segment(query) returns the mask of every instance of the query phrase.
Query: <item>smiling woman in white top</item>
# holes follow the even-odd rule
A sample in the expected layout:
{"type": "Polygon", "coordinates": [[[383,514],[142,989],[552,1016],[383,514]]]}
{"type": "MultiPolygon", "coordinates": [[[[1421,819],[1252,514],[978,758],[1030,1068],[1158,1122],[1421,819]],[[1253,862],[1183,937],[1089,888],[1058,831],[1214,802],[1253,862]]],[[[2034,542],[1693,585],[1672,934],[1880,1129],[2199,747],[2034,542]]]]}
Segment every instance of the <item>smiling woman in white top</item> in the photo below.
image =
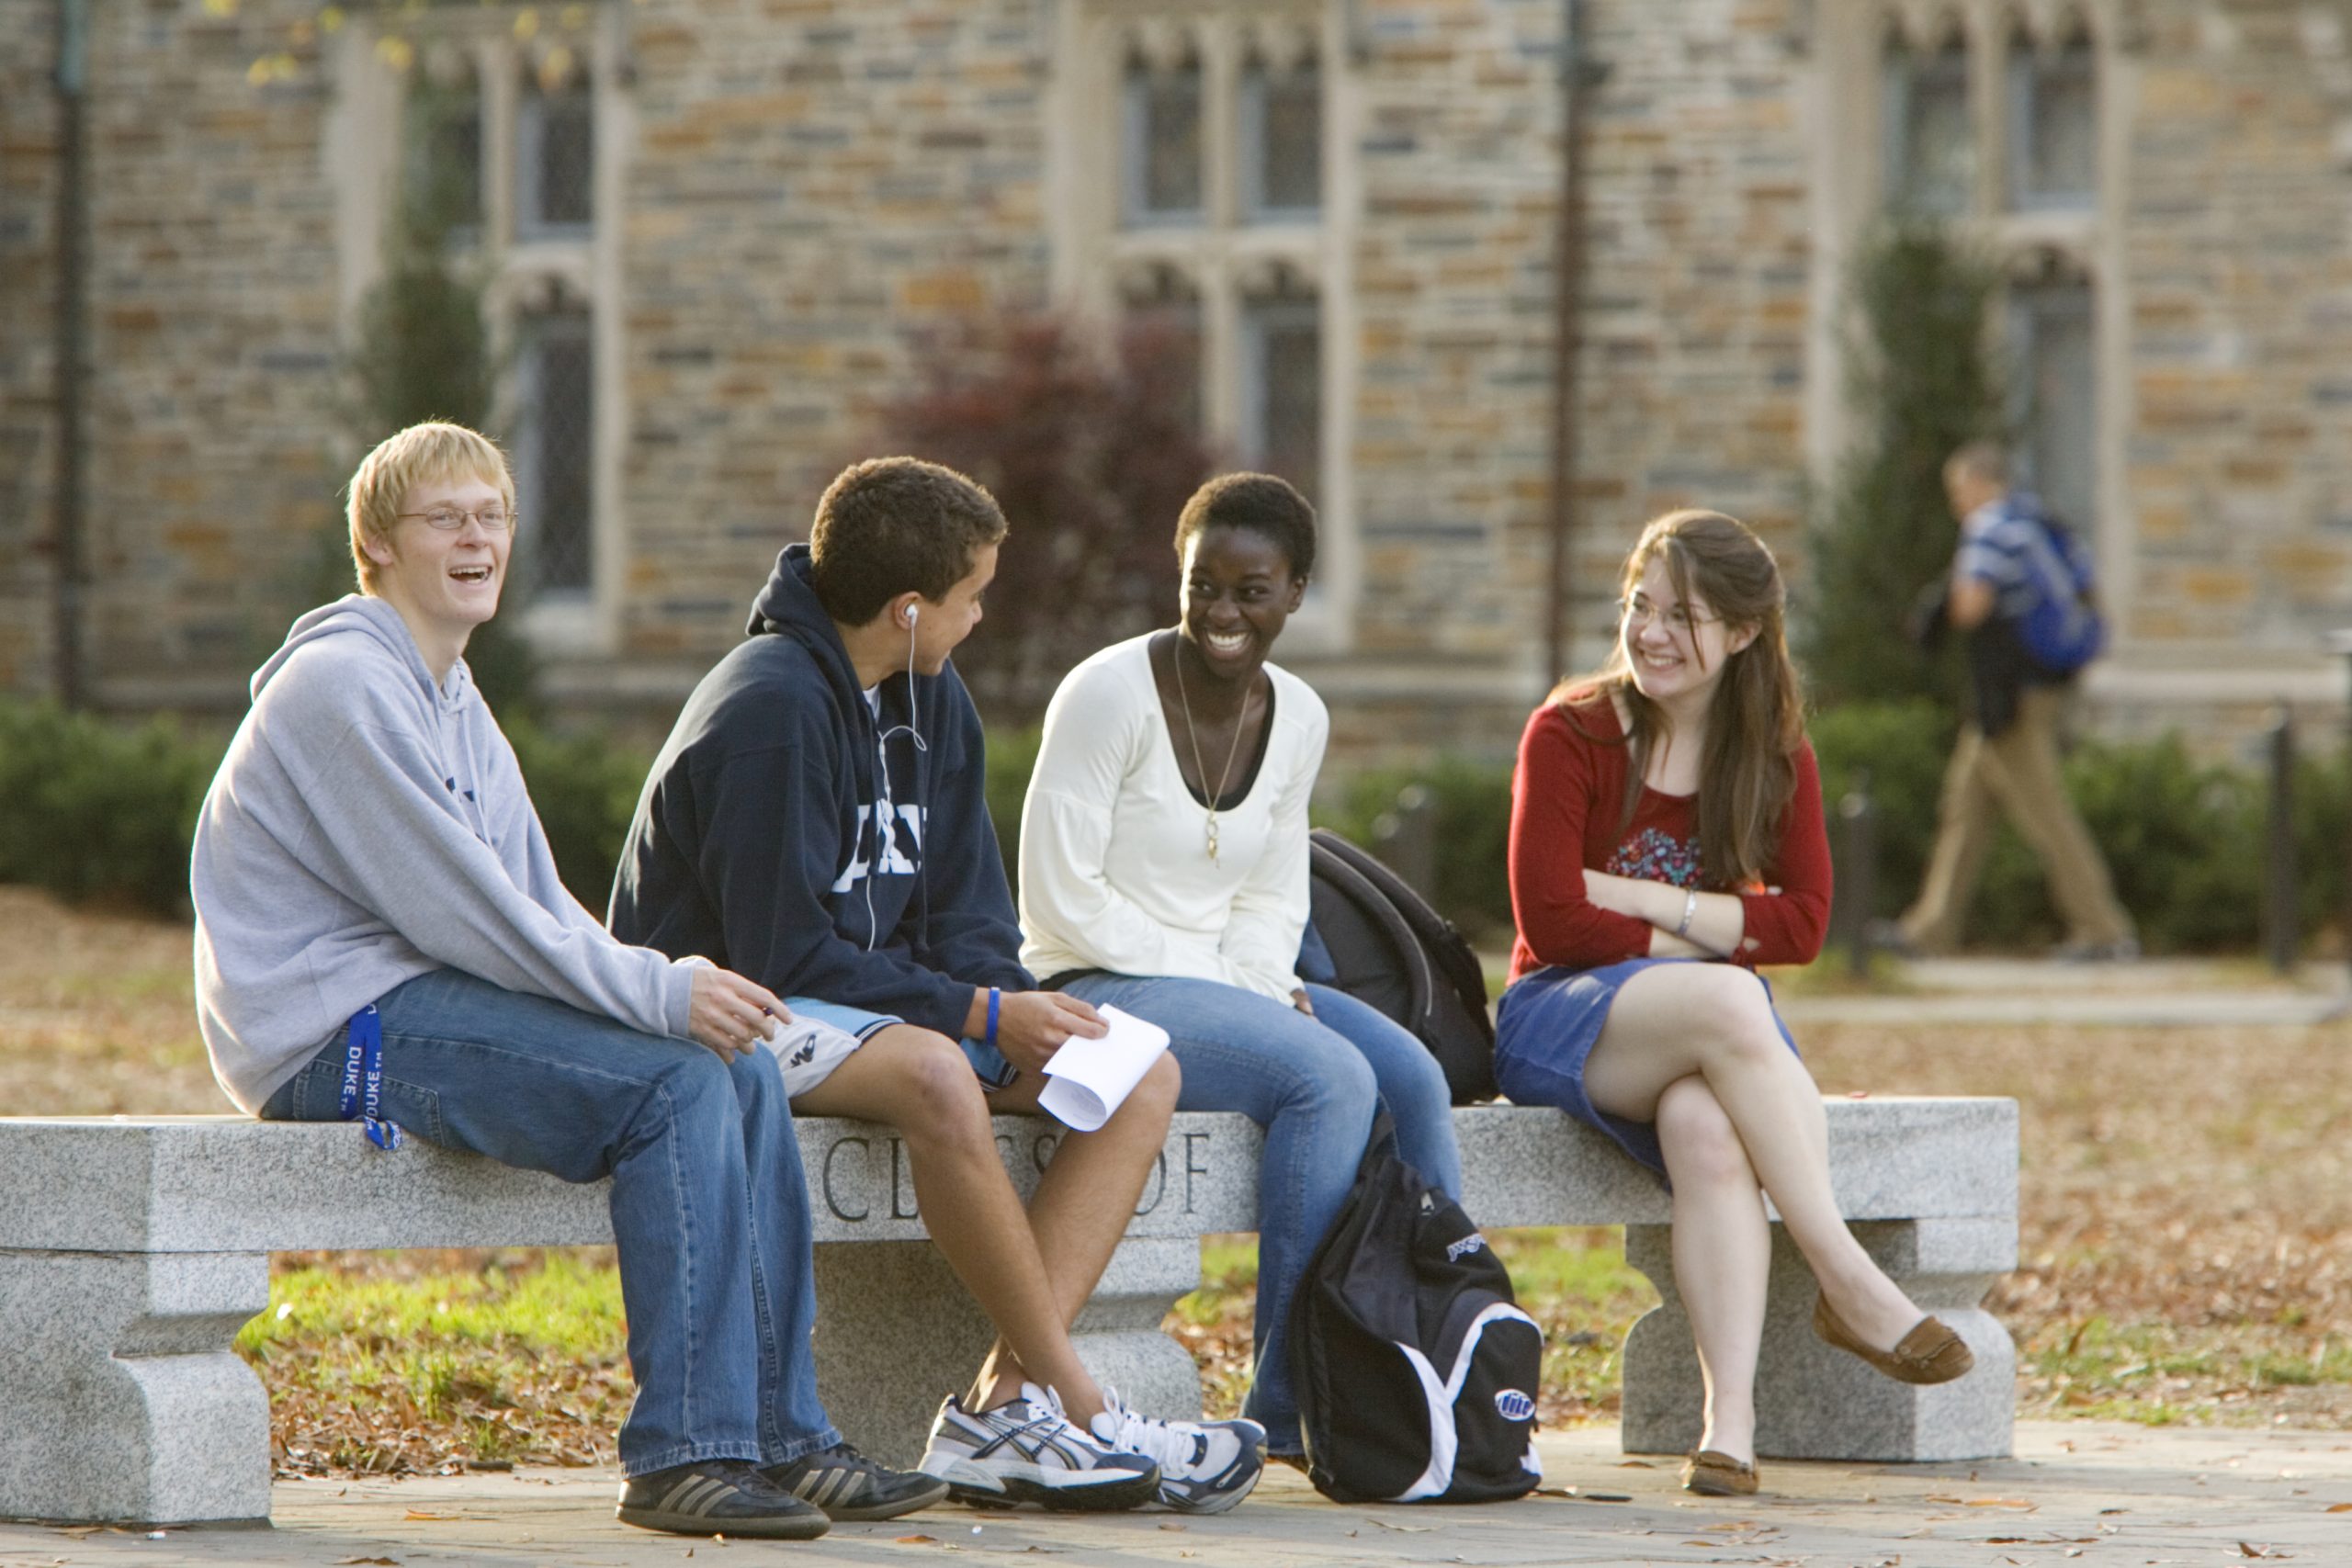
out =
{"type": "Polygon", "coordinates": [[[1255,1373],[1245,1413],[1266,1427],[1272,1455],[1294,1458],[1302,1448],[1285,1349],[1289,1302],[1311,1253],[1343,1202],[1381,1103],[1396,1117],[1402,1156],[1449,1195],[1461,1186],[1446,1083],[1434,1060],[1411,1033],[1346,993],[1300,981],[1295,968],[1308,912],[1308,800],[1329,734],[1325,706],[1310,687],[1266,660],[1305,591],[1315,554],[1314,511],[1293,487],[1271,476],[1235,473],[1210,481],[1187,502],[1175,534],[1183,575],[1180,625],[1104,649],[1069,673],[1053,698],[1023,813],[1020,862],[1024,967],[1093,1005],[1112,1004],[1167,1029],[1184,1076],[1179,1109],[1239,1111],[1264,1127],[1255,1373]]]}

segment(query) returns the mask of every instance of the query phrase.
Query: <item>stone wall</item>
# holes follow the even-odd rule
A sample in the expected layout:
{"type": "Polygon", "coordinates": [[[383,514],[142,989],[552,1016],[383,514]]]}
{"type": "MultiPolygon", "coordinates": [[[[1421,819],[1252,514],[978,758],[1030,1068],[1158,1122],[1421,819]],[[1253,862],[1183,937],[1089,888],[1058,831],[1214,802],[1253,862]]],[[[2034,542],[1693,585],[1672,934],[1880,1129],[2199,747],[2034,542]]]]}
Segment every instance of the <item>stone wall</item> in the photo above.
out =
{"type": "MultiPolygon", "coordinates": [[[[94,584],[85,618],[88,669],[100,699],[124,705],[236,704],[257,652],[282,635],[290,581],[334,502],[329,440],[335,321],[334,235],[319,139],[325,92],[315,49],[298,31],[312,9],[297,0],[253,0],[224,18],[191,6],[152,5],[92,6],[87,157],[90,213],[88,473],[85,558],[94,584]],[[254,61],[287,54],[285,75],[258,85],[248,78],[254,61]]],[[[11,246],[11,276],[38,280],[42,307],[10,316],[0,387],[12,428],[31,410],[48,418],[51,218],[26,210],[25,194],[51,203],[49,180],[19,166],[45,163],[51,116],[40,83],[20,93],[27,46],[47,70],[47,17],[0,42],[9,139],[40,155],[11,155],[7,222],[30,243],[11,246]]],[[[46,685],[46,616],[32,615],[15,587],[47,570],[9,549],[0,680],[16,691],[46,685]]],[[[12,537],[48,538],[47,431],[27,511],[0,525],[12,537]]]]}
{"type": "MultiPolygon", "coordinates": [[[[963,319],[1043,304],[1051,284],[1053,0],[645,0],[615,7],[628,110],[610,131],[628,161],[617,264],[624,536],[612,654],[558,666],[552,682],[584,708],[661,711],[729,644],[777,546],[800,535],[824,479],[873,446],[879,405],[906,389],[918,341],[963,319]]],[[[2312,646],[2352,607],[2352,255],[2343,152],[2352,123],[2352,51],[2339,10],[2204,0],[2144,0],[2130,38],[2121,256],[2128,420],[2123,490],[2133,550],[2114,571],[2125,637],[2092,684],[2105,725],[2146,730],[2177,720],[2227,739],[2260,713],[2272,673],[2314,710],[2339,701],[2341,675],[2312,646]]],[[[334,416],[341,238],[325,133],[338,90],[301,0],[243,0],[225,17],[171,0],[94,6],[91,642],[102,694],[121,705],[240,702],[245,671],[278,634],[348,461],[334,416]]],[[[1298,664],[1332,696],[1340,754],[1507,750],[1544,682],[1554,266],[1561,120],[1558,0],[1360,0],[1343,62],[1351,209],[1331,222],[1351,251],[1355,289],[1326,319],[1351,334],[1361,590],[1349,655],[1298,664]]],[[[1616,565],[1644,519],[1674,505],[1710,503],[1756,522],[1798,578],[1814,214],[1809,138],[1877,134],[1817,116],[1823,17],[1851,26],[1860,9],[1784,0],[1593,0],[1588,49],[1608,73],[1591,93],[1575,591],[1577,664],[1605,649],[1616,565]]],[[[55,175],[47,4],[0,4],[0,691],[42,691],[49,671],[50,252],[55,175]]]]}
{"type": "Polygon", "coordinates": [[[2157,10],[2145,40],[2128,206],[2132,300],[2130,497],[2137,535],[2129,629],[2133,655],[2180,667],[2309,660],[2324,629],[2352,624],[2352,210],[2344,152],[2352,124],[2352,59],[2340,8],[2178,4],[2157,10]]]}
{"type": "Polygon", "coordinates": [[[871,454],[878,405],[907,389],[914,343],[960,320],[1043,304],[1048,260],[1043,198],[1049,40],[1044,0],[931,0],[889,6],[838,0],[728,7],[666,0],[628,10],[636,121],[626,239],[628,570],[621,660],[676,660],[696,675],[740,637],[747,606],[782,543],[804,535],[820,488],[844,460],[871,454]]]}
{"type": "Polygon", "coordinates": [[[211,694],[277,641],[300,583],[288,581],[332,515],[340,470],[332,450],[337,304],[332,204],[322,165],[320,129],[327,95],[316,50],[295,31],[313,8],[296,0],[243,5],[228,19],[183,7],[94,6],[94,94],[91,111],[94,361],[90,565],[100,584],[88,626],[101,679],[134,701],[142,688],[168,700],[191,694],[182,673],[211,694]],[[257,86],[249,76],[254,61],[291,51],[289,76],[257,86]]]}
{"type": "Polygon", "coordinates": [[[1579,645],[1591,654],[1606,647],[1618,568],[1644,522],[1668,509],[1697,505],[1724,510],[1755,525],[1783,559],[1795,565],[1804,456],[1802,415],[1810,251],[1804,142],[1797,111],[1804,7],[1788,0],[1695,0],[1668,7],[1616,0],[1594,6],[1593,52],[1608,69],[1590,114],[1582,407],[1579,645]]]}

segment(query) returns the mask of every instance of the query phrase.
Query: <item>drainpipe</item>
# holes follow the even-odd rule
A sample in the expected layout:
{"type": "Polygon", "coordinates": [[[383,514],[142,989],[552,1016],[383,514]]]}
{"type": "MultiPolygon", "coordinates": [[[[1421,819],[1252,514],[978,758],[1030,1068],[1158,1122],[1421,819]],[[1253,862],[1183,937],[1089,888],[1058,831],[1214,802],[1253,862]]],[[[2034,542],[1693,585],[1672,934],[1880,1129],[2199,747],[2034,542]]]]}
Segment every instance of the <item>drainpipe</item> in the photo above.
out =
{"type": "Polygon", "coordinates": [[[1580,308],[1584,265],[1584,97],[1603,73],[1584,53],[1584,5],[1581,0],[1563,0],[1559,76],[1562,113],[1562,161],[1556,256],[1553,435],[1550,479],[1550,551],[1546,621],[1546,658],[1550,681],[1566,676],[1575,632],[1570,578],[1577,514],[1575,495],[1578,446],[1577,371],[1580,345],[1580,308]]]}
{"type": "Polygon", "coordinates": [[[87,0],[57,0],[55,85],[59,114],[59,183],[56,251],[58,273],[54,361],[54,396],[59,427],[53,521],[55,568],[53,610],[57,696],[67,708],[84,707],[88,697],[82,657],[82,620],[85,591],[84,498],[86,453],[84,418],[86,288],[85,96],[88,47],[87,0]]]}

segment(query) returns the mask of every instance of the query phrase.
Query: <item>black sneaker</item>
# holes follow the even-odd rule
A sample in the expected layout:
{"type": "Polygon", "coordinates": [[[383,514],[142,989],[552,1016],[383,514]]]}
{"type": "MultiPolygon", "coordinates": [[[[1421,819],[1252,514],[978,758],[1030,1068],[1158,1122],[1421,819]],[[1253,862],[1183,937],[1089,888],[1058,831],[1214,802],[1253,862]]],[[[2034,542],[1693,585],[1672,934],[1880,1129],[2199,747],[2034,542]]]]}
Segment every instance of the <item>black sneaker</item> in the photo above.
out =
{"type": "Polygon", "coordinates": [[[775,1484],[750,1461],[729,1459],[694,1462],[628,1479],[624,1484],[617,1510],[619,1520],[640,1528],[684,1535],[790,1540],[809,1540],[824,1535],[831,1523],[822,1511],[775,1484]]]}
{"type": "Polygon", "coordinates": [[[888,1520],[943,1502],[948,1495],[948,1483],[920,1472],[897,1472],[869,1458],[845,1441],[784,1465],[764,1467],[761,1472],[778,1487],[821,1509],[829,1518],[838,1521],[888,1520]]]}

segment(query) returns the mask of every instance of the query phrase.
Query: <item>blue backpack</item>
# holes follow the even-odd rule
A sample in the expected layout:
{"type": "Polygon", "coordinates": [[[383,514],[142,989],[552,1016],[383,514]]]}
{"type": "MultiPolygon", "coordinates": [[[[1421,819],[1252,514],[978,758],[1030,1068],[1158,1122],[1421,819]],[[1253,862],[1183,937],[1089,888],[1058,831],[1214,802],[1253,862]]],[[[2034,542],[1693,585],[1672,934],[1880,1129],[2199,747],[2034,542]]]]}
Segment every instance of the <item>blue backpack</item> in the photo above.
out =
{"type": "Polygon", "coordinates": [[[2011,504],[2014,511],[2037,525],[2049,543],[2048,552],[2030,562],[2030,578],[2035,591],[2034,602],[2016,622],[2018,637],[2033,661],[2051,675],[2070,675],[2083,668],[2103,649],[2107,626],[2096,603],[2094,568],[2088,554],[2073,530],[2028,497],[2016,497],[2011,504]]]}

